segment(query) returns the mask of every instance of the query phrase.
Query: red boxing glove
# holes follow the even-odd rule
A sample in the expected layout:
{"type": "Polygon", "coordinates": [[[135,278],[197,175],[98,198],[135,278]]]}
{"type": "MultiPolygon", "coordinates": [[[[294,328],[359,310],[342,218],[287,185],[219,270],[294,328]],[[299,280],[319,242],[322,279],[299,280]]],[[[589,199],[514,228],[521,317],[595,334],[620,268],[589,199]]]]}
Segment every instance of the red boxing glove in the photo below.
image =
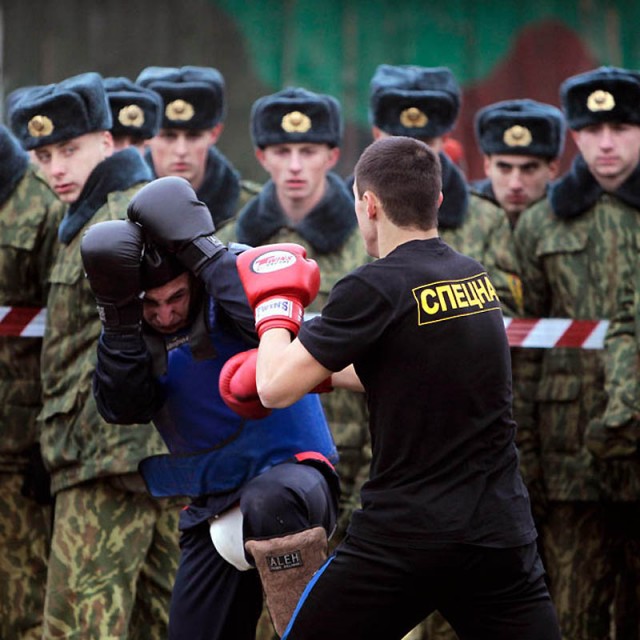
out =
{"type": "Polygon", "coordinates": [[[291,243],[282,243],[263,246],[247,250],[239,255],[237,261],[237,268],[249,302],[255,314],[257,332],[260,337],[267,329],[282,328],[288,329],[295,337],[302,322],[305,308],[317,295],[320,284],[320,272],[317,264],[314,260],[306,259],[306,250],[302,246],[291,243]]]}
{"type": "Polygon", "coordinates": [[[219,390],[222,398],[226,405],[242,417],[249,419],[260,419],[269,415],[272,411],[262,405],[257,392],[256,377],[257,348],[236,354],[225,362],[221,370],[219,381],[219,390]]]}

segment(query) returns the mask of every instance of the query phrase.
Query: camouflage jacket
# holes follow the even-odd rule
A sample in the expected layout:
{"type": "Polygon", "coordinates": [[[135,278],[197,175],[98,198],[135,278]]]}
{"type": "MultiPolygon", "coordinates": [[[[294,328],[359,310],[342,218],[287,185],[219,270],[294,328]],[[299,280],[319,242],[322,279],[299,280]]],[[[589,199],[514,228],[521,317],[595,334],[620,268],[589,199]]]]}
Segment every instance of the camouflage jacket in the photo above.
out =
{"type": "MultiPolygon", "coordinates": [[[[520,317],[524,314],[522,286],[514,246],[514,231],[507,214],[492,197],[491,190],[477,191],[471,186],[469,221],[465,229],[467,236],[463,251],[480,261],[485,267],[500,297],[504,315],[508,317],[520,317]]],[[[540,349],[511,348],[513,390],[513,415],[518,427],[516,442],[520,453],[520,467],[530,493],[534,493],[534,483],[538,482],[542,475],[539,465],[539,441],[536,426],[537,421],[535,400],[539,371],[540,349]]]]}
{"type": "Polygon", "coordinates": [[[636,261],[634,279],[619,283],[616,312],[611,320],[605,341],[607,374],[606,381],[609,400],[604,418],[604,424],[611,428],[617,428],[640,418],[640,262],[636,261]]]}
{"type": "MultiPolygon", "coordinates": [[[[5,306],[42,308],[46,306],[49,270],[54,254],[58,247],[57,228],[64,211],[63,205],[32,166],[24,166],[19,181],[6,198],[0,196],[0,305],[5,306]]],[[[0,471],[14,471],[23,469],[26,463],[25,452],[38,442],[37,416],[41,406],[40,361],[42,338],[0,336],[0,412],[2,428],[0,443],[0,471]]],[[[9,165],[4,156],[0,174],[9,165]]]]}
{"type": "MultiPolygon", "coordinates": [[[[610,195],[595,187],[593,178],[585,174],[585,168],[579,164],[550,188],[549,197],[523,213],[516,228],[514,237],[523,289],[525,314],[532,317],[562,317],[578,319],[610,319],[617,313],[621,283],[632,282],[640,244],[640,205],[626,188],[610,195]]],[[[602,421],[609,407],[618,403],[620,388],[611,383],[619,376],[618,371],[628,370],[629,351],[620,350],[619,354],[608,354],[609,366],[605,366],[605,353],[601,351],[558,348],[543,351],[536,393],[538,433],[531,437],[539,441],[539,464],[548,499],[556,500],[602,500],[627,501],[640,499],[640,463],[639,459],[603,460],[592,455],[585,445],[585,434],[594,422],[602,421]]]]}
{"type": "MultiPolygon", "coordinates": [[[[47,327],[44,338],[42,355],[43,389],[42,429],[41,442],[43,456],[52,476],[52,492],[98,477],[135,472],[140,460],[146,456],[166,452],[166,448],[156,430],[150,425],[114,425],[106,423],[99,415],[91,389],[93,372],[95,368],[97,343],[101,330],[95,299],[84,274],[80,252],[80,244],[84,229],[80,229],[66,244],[61,245],[51,271],[47,327]]],[[[144,183],[138,182],[122,190],[109,192],[104,203],[93,214],[86,226],[100,221],[125,218],[129,199],[144,183]]]]}
{"type": "MultiPolygon", "coordinates": [[[[255,246],[273,243],[292,242],[305,246],[308,256],[317,262],[321,273],[320,293],[307,309],[309,313],[319,313],[326,302],[330,290],[339,279],[357,267],[372,259],[367,255],[357,224],[352,197],[341,179],[329,173],[329,189],[323,200],[297,225],[292,225],[286,220],[275,195],[275,187],[271,181],[267,182],[258,196],[247,205],[239,215],[234,230],[236,236],[228,239],[255,246]]],[[[368,426],[364,395],[336,388],[332,393],[322,395],[321,399],[339,451],[346,447],[358,449],[365,445],[368,426]]]]}
{"type": "Polygon", "coordinates": [[[442,237],[456,250],[477,260],[485,267],[500,298],[504,314],[508,316],[522,315],[522,293],[515,255],[513,251],[513,232],[505,211],[492,201],[471,192],[469,197],[468,212],[463,225],[458,234],[449,241],[446,235],[442,237]]]}

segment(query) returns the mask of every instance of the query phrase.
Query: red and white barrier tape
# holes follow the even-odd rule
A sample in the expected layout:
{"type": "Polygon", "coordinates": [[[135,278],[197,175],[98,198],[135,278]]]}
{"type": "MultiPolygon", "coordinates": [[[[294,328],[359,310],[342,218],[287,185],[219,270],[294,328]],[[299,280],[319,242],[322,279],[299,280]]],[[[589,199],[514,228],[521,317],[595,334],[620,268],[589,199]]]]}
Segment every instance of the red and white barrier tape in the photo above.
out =
{"type": "Polygon", "coordinates": [[[43,337],[46,319],[46,308],[26,307],[14,307],[0,306],[0,336],[39,337],[43,337]]]}
{"type": "MultiPolygon", "coordinates": [[[[602,349],[609,321],[576,320],[557,318],[536,319],[508,318],[504,317],[504,322],[510,347],[547,348],[564,347],[586,349],[602,349]]],[[[46,314],[46,308],[18,307],[0,306],[0,336],[42,337],[44,333],[46,314]]],[[[317,314],[307,314],[307,319],[317,314]]]]}
{"type": "Polygon", "coordinates": [[[503,318],[510,347],[541,348],[546,349],[564,347],[584,349],[602,349],[608,326],[608,321],[576,320],[557,318],[536,319],[518,318],[503,318]]]}

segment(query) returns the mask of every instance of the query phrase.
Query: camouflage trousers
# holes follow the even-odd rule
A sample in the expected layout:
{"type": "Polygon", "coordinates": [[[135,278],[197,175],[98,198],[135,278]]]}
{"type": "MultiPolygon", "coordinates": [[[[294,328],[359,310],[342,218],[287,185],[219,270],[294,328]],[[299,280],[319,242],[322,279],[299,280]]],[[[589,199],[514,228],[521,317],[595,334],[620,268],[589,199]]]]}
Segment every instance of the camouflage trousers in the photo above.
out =
{"type": "Polygon", "coordinates": [[[125,476],[116,476],[111,479],[100,479],[61,491],[56,496],[55,516],[45,604],[44,625],[44,638],[120,640],[159,640],[167,637],[170,598],[179,559],[178,517],[183,500],[157,500],[128,483],[120,482],[125,476]]]}
{"type": "Polygon", "coordinates": [[[556,607],[564,640],[637,640],[640,636],[637,614],[640,603],[640,505],[636,503],[578,503],[550,502],[546,519],[539,528],[543,544],[551,595],[556,607]]]}
{"type": "Polygon", "coordinates": [[[330,548],[334,549],[345,536],[353,512],[361,507],[360,491],[369,474],[371,455],[370,445],[367,441],[360,447],[350,447],[337,445],[340,457],[336,470],[340,478],[341,493],[339,505],[338,518],[335,531],[330,541],[330,548]]]}
{"type": "Polygon", "coordinates": [[[435,611],[421,623],[405,636],[402,640],[458,640],[458,637],[452,628],[439,612],[435,611]]]}
{"type": "Polygon", "coordinates": [[[34,640],[41,637],[47,566],[47,558],[49,550],[51,507],[41,505],[31,498],[24,497],[21,493],[24,478],[22,474],[0,473],[0,638],[15,640],[34,640]]]}

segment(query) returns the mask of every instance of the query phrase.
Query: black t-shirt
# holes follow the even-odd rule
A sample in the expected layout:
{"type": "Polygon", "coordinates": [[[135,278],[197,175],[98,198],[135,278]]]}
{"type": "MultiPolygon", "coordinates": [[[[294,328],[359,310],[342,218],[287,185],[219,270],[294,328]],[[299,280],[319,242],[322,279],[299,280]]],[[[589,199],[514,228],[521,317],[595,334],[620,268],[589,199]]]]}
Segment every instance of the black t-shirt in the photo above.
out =
{"type": "Polygon", "coordinates": [[[419,547],[455,542],[507,548],[528,543],[536,538],[528,497],[518,469],[518,457],[514,442],[515,424],[512,418],[510,355],[498,298],[483,267],[437,238],[403,243],[387,256],[354,271],[336,284],[321,315],[303,325],[299,337],[303,345],[322,365],[335,372],[353,363],[367,393],[373,454],[370,475],[362,490],[362,510],[354,513],[350,529],[351,534],[385,544],[419,547]]]}

